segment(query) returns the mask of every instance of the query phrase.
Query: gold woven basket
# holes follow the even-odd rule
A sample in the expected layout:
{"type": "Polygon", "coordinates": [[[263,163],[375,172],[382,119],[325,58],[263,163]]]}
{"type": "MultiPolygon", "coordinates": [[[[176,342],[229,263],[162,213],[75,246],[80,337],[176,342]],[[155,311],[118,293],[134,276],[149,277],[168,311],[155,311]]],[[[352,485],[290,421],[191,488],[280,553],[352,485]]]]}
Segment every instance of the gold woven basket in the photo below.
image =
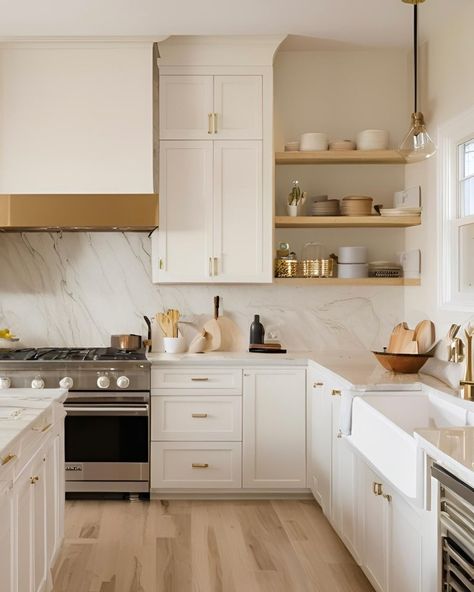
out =
{"type": "Polygon", "coordinates": [[[304,260],[298,261],[297,266],[297,277],[303,278],[334,277],[334,261],[333,257],[328,259],[304,260]]]}
{"type": "Polygon", "coordinates": [[[275,259],[275,270],[274,268],[276,278],[293,278],[297,277],[297,267],[298,261],[295,259],[275,259]]]}

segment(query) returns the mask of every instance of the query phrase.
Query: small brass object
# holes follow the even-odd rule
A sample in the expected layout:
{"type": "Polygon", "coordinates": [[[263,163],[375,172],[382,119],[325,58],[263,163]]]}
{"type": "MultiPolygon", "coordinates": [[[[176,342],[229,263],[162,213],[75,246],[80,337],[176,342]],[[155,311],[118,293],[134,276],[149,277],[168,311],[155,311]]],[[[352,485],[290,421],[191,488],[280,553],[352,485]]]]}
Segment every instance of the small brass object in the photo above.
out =
{"type": "Polygon", "coordinates": [[[192,468],[207,468],[209,467],[208,463],[192,463],[192,468]]]}
{"type": "Polygon", "coordinates": [[[342,393],[341,390],[335,389],[333,389],[331,393],[332,396],[341,396],[342,393]]]}
{"type": "Polygon", "coordinates": [[[14,454],[9,454],[4,457],[2,457],[1,462],[1,466],[5,465],[12,460],[16,458],[16,455],[14,454]]]}
{"type": "Polygon", "coordinates": [[[192,417],[195,418],[207,418],[208,416],[208,414],[206,413],[192,413],[192,417]]]}

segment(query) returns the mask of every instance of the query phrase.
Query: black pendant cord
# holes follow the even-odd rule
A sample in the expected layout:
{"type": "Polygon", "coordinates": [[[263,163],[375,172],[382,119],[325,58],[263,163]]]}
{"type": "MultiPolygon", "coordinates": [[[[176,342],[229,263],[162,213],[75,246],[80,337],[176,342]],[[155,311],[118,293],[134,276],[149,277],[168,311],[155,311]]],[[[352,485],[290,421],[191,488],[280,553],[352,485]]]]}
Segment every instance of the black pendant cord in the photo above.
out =
{"type": "Polygon", "coordinates": [[[418,80],[418,33],[418,20],[417,5],[415,2],[414,7],[414,60],[414,112],[417,112],[417,108],[418,80]]]}

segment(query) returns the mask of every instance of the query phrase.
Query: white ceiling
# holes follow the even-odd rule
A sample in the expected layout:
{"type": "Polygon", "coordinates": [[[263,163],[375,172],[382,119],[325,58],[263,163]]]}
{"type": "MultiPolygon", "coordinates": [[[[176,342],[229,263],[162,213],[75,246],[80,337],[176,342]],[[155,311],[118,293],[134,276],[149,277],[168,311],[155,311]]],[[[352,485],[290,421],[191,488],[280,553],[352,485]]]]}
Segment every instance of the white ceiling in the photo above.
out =
{"type": "MultiPolygon", "coordinates": [[[[175,35],[289,34],[319,38],[328,44],[328,48],[334,48],[333,43],[364,46],[408,46],[411,42],[412,7],[397,0],[22,0],[0,0],[0,37],[37,36],[133,36],[175,35]]],[[[421,25],[439,26],[448,18],[461,12],[474,0],[428,0],[420,6],[421,25]]],[[[288,49],[302,49],[297,43],[288,49]]]]}

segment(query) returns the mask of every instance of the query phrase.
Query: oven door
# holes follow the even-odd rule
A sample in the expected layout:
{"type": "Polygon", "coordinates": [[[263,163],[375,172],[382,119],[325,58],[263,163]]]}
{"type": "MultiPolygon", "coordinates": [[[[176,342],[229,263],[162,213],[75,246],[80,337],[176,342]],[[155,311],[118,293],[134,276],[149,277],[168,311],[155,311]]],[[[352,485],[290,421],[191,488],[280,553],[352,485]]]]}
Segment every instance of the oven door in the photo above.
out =
{"type": "Polygon", "coordinates": [[[112,402],[102,403],[70,403],[66,400],[65,409],[67,414],[65,421],[65,459],[66,491],[85,491],[148,490],[149,472],[149,407],[148,403],[118,404],[112,402]],[[133,487],[129,482],[140,482],[144,487],[133,487]]]}

